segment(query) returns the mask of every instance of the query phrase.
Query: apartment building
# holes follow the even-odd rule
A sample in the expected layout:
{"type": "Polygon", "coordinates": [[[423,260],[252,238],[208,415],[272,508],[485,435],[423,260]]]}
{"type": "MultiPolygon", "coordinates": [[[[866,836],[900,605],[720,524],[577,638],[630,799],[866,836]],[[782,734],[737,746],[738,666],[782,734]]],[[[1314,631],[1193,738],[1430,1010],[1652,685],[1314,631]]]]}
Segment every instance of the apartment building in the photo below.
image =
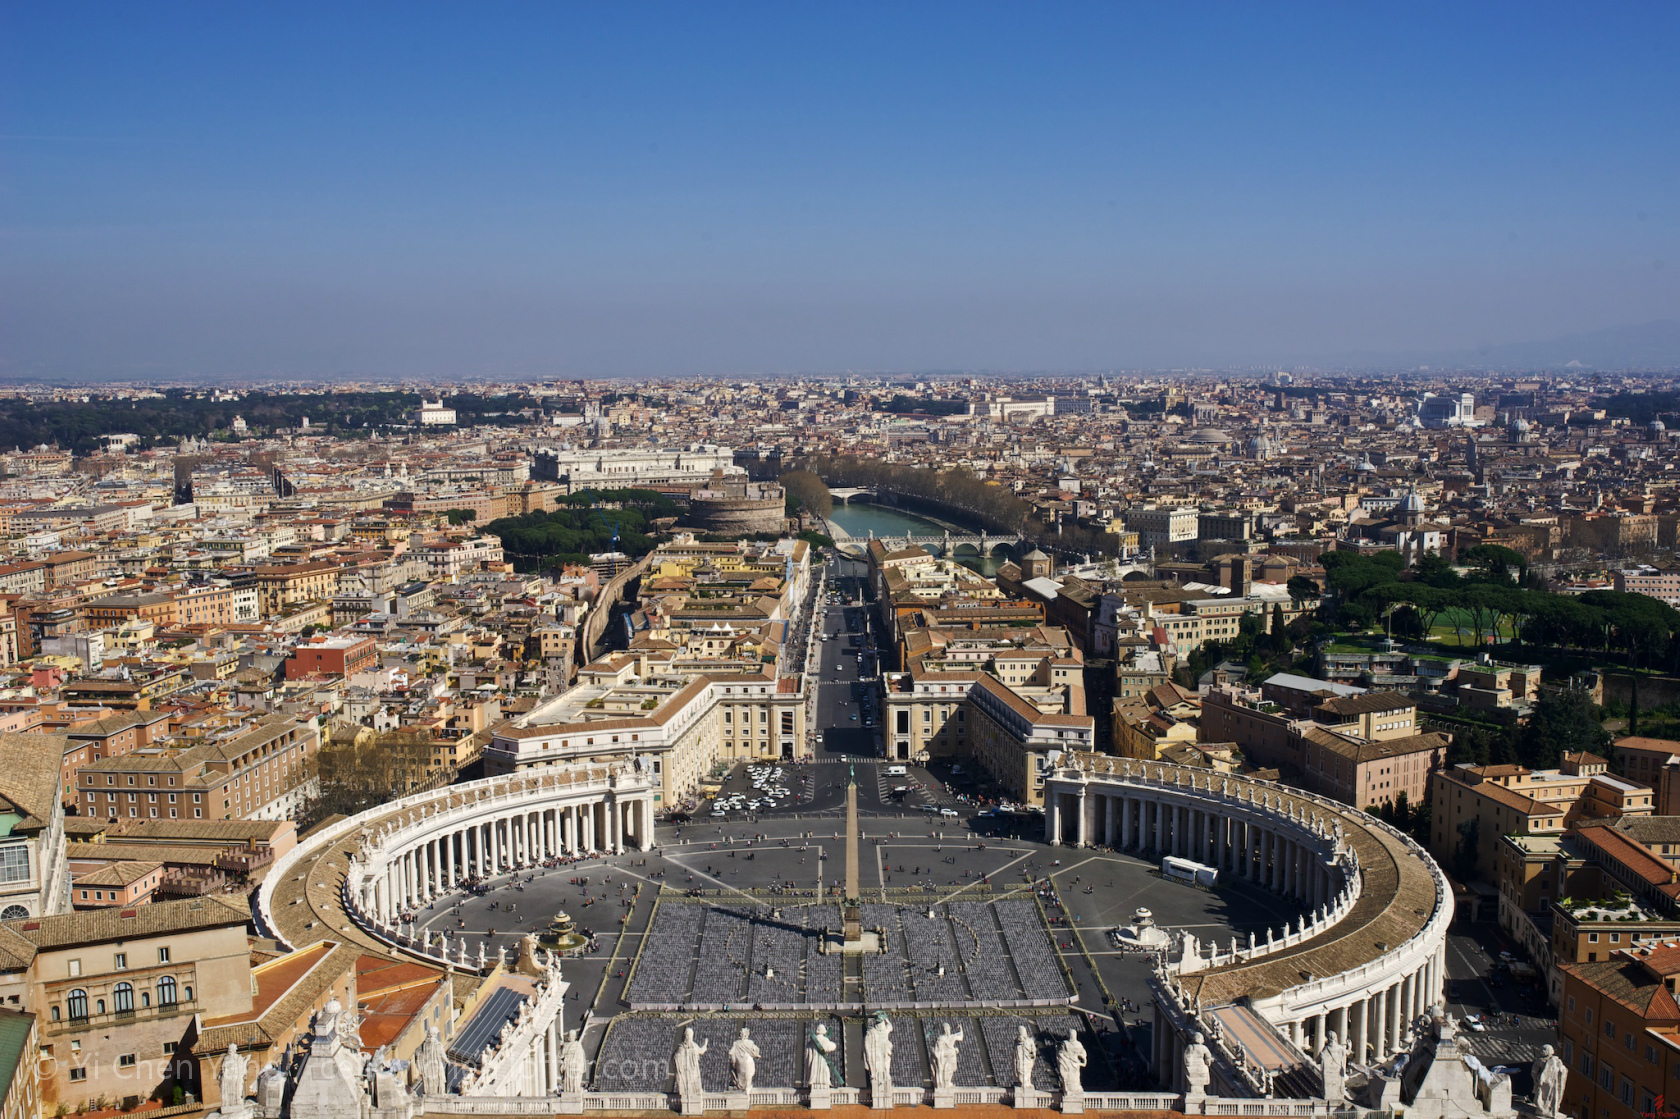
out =
{"type": "Polygon", "coordinates": [[[1616,772],[1631,781],[1652,788],[1655,794],[1655,814],[1659,816],[1680,815],[1680,742],[1639,736],[1627,736],[1613,741],[1612,756],[1616,772]]]}
{"type": "Polygon", "coordinates": [[[245,933],[251,915],[244,897],[214,894],[189,900],[7,921],[0,925],[0,940],[7,949],[0,960],[0,998],[29,1007],[37,1014],[43,1108],[75,1109],[99,1098],[135,1104],[167,1093],[175,1084],[196,1092],[195,1063],[183,1058],[195,1027],[195,1015],[227,1014],[251,1009],[250,954],[245,933]]]}
{"type": "Polygon", "coordinates": [[[82,815],[105,819],[282,820],[301,810],[319,786],[315,764],[321,736],[313,718],[275,715],[236,728],[211,741],[188,747],[144,750],[87,764],[80,772],[78,792],[82,815]]]}
{"type": "Polygon", "coordinates": [[[461,575],[503,563],[503,549],[499,538],[487,535],[467,540],[451,541],[411,548],[408,554],[411,560],[424,565],[428,577],[435,580],[453,581],[461,575]]]}
{"type": "Polygon", "coordinates": [[[1139,507],[1126,510],[1123,515],[1125,529],[1138,533],[1140,547],[1152,549],[1197,539],[1199,512],[1195,507],[1170,508],[1157,508],[1139,507]]]}
{"type": "Polygon", "coordinates": [[[1537,701],[1542,670],[1540,665],[1524,665],[1496,662],[1485,655],[1475,663],[1460,665],[1457,674],[1457,697],[1461,705],[1473,710],[1488,712],[1511,708],[1527,710],[1537,701]]]}
{"type": "Polygon", "coordinates": [[[1430,851],[1442,864],[1451,866],[1459,849],[1474,850],[1474,877],[1483,883],[1495,880],[1500,836],[1559,833],[1583,820],[1652,815],[1654,795],[1650,789],[1608,774],[1606,760],[1590,754],[1567,755],[1558,770],[1533,770],[1517,765],[1457,765],[1433,773],[1430,784],[1431,822],[1430,851]]]}
{"type": "Polygon", "coordinates": [[[1641,594],[1664,602],[1672,606],[1680,605],[1680,570],[1665,570],[1645,565],[1632,568],[1619,569],[1612,572],[1612,584],[1616,591],[1641,594]]]}
{"type": "Polygon", "coordinates": [[[806,684],[802,678],[751,670],[747,665],[718,664],[719,671],[695,672],[674,664],[675,655],[642,653],[607,657],[580,669],[576,686],[493,728],[483,754],[488,775],[575,765],[608,758],[642,757],[658,781],[657,805],[680,803],[696,790],[718,761],[788,760],[809,755],[806,684]]]}
{"type": "Polygon", "coordinates": [[[376,642],[372,637],[349,634],[317,634],[294,647],[284,667],[287,680],[303,679],[313,676],[334,676],[342,678],[375,668],[379,660],[376,642]]]}
{"type": "Polygon", "coordinates": [[[58,736],[62,738],[63,775],[62,784],[67,805],[75,802],[79,771],[83,765],[106,758],[119,756],[148,747],[168,734],[172,719],[171,711],[136,710],[115,712],[101,717],[72,723],[58,736]]]}
{"type": "Polygon", "coordinates": [[[1397,692],[1362,690],[1280,673],[1265,680],[1259,692],[1230,686],[1212,689],[1201,701],[1200,740],[1204,742],[1235,742],[1253,766],[1275,768],[1310,791],[1365,809],[1402,798],[1416,806],[1429,799],[1429,777],[1443,765],[1451,735],[1419,730],[1415,702],[1397,692]]]}
{"type": "Polygon", "coordinates": [[[90,600],[80,610],[90,626],[101,629],[119,626],[131,620],[150,622],[160,628],[171,627],[178,623],[179,615],[175,596],[165,591],[139,594],[121,594],[90,600]]]}
{"type": "Polygon", "coordinates": [[[261,615],[261,594],[256,586],[210,585],[181,591],[175,595],[178,623],[183,626],[218,627],[249,624],[258,621],[261,615]]]}
{"type": "Polygon", "coordinates": [[[1659,1113],[1659,1100],[1680,1085],[1680,1007],[1675,994],[1680,985],[1680,947],[1670,942],[1619,948],[1598,961],[1564,963],[1558,1031],[1561,1057],[1569,1069],[1561,1110],[1595,1119],[1646,1119],[1659,1113]]]}
{"type": "Polygon", "coordinates": [[[936,636],[939,648],[912,658],[905,672],[887,674],[883,681],[882,708],[887,757],[898,760],[974,760],[1015,795],[1029,803],[1040,803],[1047,750],[1094,748],[1094,721],[1085,711],[1082,663],[1065,642],[1017,648],[1007,640],[987,641],[980,633],[944,633],[936,629],[908,633],[907,644],[920,649],[936,636]]]}
{"type": "Polygon", "coordinates": [[[287,613],[294,607],[306,603],[331,600],[337,590],[340,570],[337,564],[322,560],[275,566],[258,566],[254,571],[261,613],[264,617],[287,613]]]}

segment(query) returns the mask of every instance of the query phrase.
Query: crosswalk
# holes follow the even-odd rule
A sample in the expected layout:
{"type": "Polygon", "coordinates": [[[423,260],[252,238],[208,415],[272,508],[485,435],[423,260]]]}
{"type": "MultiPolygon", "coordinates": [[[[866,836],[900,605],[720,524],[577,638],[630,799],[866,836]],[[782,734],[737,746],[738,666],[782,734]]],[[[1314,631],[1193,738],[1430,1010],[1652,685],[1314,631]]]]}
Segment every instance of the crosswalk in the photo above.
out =
{"type": "Polygon", "coordinates": [[[1489,1066],[1527,1066],[1541,1056],[1541,1045],[1546,1044],[1544,1036],[1516,1037],[1498,1034],[1467,1034],[1461,1033],[1460,1037],[1467,1037],[1470,1050],[1483,1064],[1489,1066]]]}

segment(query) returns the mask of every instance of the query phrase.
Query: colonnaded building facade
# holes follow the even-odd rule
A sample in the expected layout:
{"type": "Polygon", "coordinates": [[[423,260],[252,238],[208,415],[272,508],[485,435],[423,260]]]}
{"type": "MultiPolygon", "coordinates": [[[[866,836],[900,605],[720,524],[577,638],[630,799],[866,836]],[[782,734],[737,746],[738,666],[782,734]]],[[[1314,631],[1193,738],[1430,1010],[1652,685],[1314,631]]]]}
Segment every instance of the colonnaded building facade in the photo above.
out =
{"type": "MultiPolygon", "coordinates": [[[[1431,1119],[1515,1116],[1510,1077],[1477,1062],[1442,1006],[1444,938],[1454,910],[1445,879],[1426,852],[1402,834],[1343,804],[1256,779],[1088,754],[1059,753],[1046,779],[1046,843],[1176,853],[1252,881],[1300,906],[1287,926],[1240,941],[1175,934],[1152,948],[1156,1089],[1121,1091],[1089,1085],[1074,991],[1050,970],[1028,968],[1048,930],[1015,899],[919,901],[884,916],[882,935],[916,937],[922,907],[957,924],[960,906],[980,939],[952,965],[966,970],[954,985],[943,964],[898,993],[861,1003],[849,984],[821,979],[838,953],[821,910],[842,908],[827,896],[697,899],[691,889],[663,888],[655,924],[633,962],[627,1026],[604,1034],[617,1053],[652,1056],[656,1073],[625,1081],[626,1060],[601,1061],[566,1024],[564,964],[527,941],[513,958],[418,928],[406,918],[470,877],[485,880],[559,856],[650,850],[656,797],[666,782],[648,758],[523,770],[411,796],[320,828],[279,860],[257,894],[259,928],[287,950],[328,942],[448,969],[462,985],[497,984],[515,995],[474,997],[491,1022],[479,1050],[423,1049],[413,1068],[375,1062],[359,1074],[343,1054],[337,1006],[322,1011],[309,1052],[256,1078],[254,1102],[222,1098],[222,1119],[538,1115],[607,1111],[654,1114],[868,1106],[874,1109],[984,1107],[1339,1119],[1373,1113],[1431,1119]],[[730,940],[777,942],[777,967],[741,968],[719,996],[716,979],[735,965],[675,973],[649,943],[695,937],[707,920],[726,920],[730,940]],[[973,1003],[985,983],[1012,990],[1002,1011],[973,1003]],[[982,945],[1001,935],[1010,962],[982,945]]],[[[1556,1101],[1541,1095],[1537,1113],[1555,1119],[1556,1101]]],[[[1541,1084],[1556,1084],[1557,1068],[1536,1066],[1541,1084]]]]}

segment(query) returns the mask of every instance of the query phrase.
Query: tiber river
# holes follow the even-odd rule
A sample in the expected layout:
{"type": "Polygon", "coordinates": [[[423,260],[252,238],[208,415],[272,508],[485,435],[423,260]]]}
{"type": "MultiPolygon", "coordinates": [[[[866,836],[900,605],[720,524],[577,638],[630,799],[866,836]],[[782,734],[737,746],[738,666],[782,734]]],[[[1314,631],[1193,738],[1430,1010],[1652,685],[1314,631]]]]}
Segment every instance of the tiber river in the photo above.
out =
{"type": "MultiPolygon", "coordinates": [[[[860,538],[867,538],[872,530],[876,536],[905,534],[926,535],[939,535],[945,526],[917,515],[864,500],[847,504],[835,503],[829,519],[833,524],[860,538]]],[[[959,558],[960,562],[983,575],[993,576],[1002,558],[988,556],[982,560],[966,553],[959,558]]]]}

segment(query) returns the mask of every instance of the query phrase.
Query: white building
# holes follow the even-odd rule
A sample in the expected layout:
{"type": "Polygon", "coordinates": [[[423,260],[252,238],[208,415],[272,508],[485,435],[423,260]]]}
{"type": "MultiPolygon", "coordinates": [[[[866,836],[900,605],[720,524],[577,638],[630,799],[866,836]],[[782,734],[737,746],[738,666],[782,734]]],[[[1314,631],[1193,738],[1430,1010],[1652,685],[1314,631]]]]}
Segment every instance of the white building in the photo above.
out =
{"type": "Polygon", "coordinates": [[[1169,544],[1196,539],[1198,534],[1198,510],[1193,507],[1178,508],[1136,508],[1127,510],[1123,516],[1125,528],[1139,533],[1139,544],[1145,548],[1158,548],[1169,544]]]}
{"type": "Polygon", "coordinates": [[[423,400],[420,408],[411,414],[412,421],[422,426],[451,426],[457,424],[456,410],[444,407],[442,399],[435,401],[423,400]]]}
{"type": "Polygon", "coordinates": [[[535,452],[532,478],[563,483],[569,493],[585,489],[648,487],[698,487],[711,481],[714,471],[721,471],[726,478],[744,476],[745,470],[735,465],[733,448],[707,444],[674,449],[652,448],[603,450],[540,448],[535,452]]]}
{"type": "Polygon", "coordinates": [[[1472,393],[1466,392],[1456,395],[1439,395],[1427,393],[1418,401],[1417,417],[1423,427],[1434,429],[1482,426],[1475,418],[1475,401],[1472,393]]]}

